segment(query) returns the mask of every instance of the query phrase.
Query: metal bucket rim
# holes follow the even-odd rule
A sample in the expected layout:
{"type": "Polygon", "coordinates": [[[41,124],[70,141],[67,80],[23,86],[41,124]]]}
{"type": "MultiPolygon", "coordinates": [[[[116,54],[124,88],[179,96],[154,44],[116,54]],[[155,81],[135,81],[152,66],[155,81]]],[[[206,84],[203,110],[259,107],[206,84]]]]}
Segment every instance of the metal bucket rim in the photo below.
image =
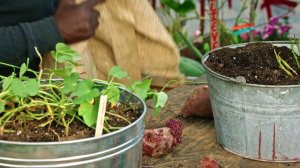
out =
{"type": "MultiPolygon", "coordinates": [[[[129,125],[119,130],[109,133],[103,135],[99,137],[91,137],[82,139],[72,140],[57,142],[58,141],[52,142],[27,142],[21,141],[23,142],[15,141],[10,141],[0,140],[1,145],[2,144],[15,145],[22,145],[29,146],[42,145],[46,146],[47,145],[65,145],[69,144],[80,143],[90,141],[95,141],[100,139],[105,138],[116,135],[117,134],[134,126],[142,120],[143,120],[146,114],[147,108],[145,101],[143,101],[140,97],[133,93],[132,93],[123,87],[118,87],[128,93],[133,95],[135,97],[141,102],[144,109],[143,110],[140,117],[135,121],[129,125]]],[[[105,84],[105,82],[100,82],[96,81],[96,83],[105,84]]],[[[61,80],[59,79],[54,79],[57,80],[61,80]]]]}
{"type": "Polygon", "coordinates": [[[300,87],[300,85],[266,85],[260,84],[242,83],[235,82],[231,79],[234,79],[220,74],[207,67],[205,63],[212,52],[225,48],[233,48],[245,46],[245,45],[253,43],[270,43],[274,45],[285,44],[285,45],[289,45],[291,43],[288,41],[263,41],[261,42],[254,42],[244,43],[229,45],[217,48],[205,54],[202,59],[201,62],[205,70],[211,74],[212,75],[224,81],[235,83],[241,85],[249,86],[253,87],[270,88],[283,88],[300,87]]]}
{"type": "Polygon", "coordinates": [[[139,134],[139,135],[128,141],[117,146],[110,148],[107,150],[89,154],[79,155],[68,157],[64,157],[48,159],[39,159],[15,158],[1,157],[0,155],[0,164],[1,166],[1,161],[5,161],[24,162],[40,163],[49,162],[54,162],[52,163],[59,162],[70,162],[72,161],[81,159],[82,160],[87,160],[90,158],[99,157],[102,155],[110,155],[110,153],[117,153],[113,151],[120,151],[126,149],[130,147],[134,144],[141,142],[139,141],[144,137],[139,134]]]}
{"type": "Polygon", "coordinates": [[[90,159],[91,160],[84,160],[73,162],[63,163],[48,165],[25,165],[27,166],[21,165],[17,165],[2,163],[0,163],[0,166],[3,166],[15,168],[54,168],[79,166],[86,164],[93,163],[97,161],[101,161],[110,158],[115,155],[119,155],[123,153],[124,153],[132,148],[138,144],[142,140],[142,136],[141,136],[138,141],[135,141],[126,148],[120,150],[112,154],[109,154],[103,157],[90,159]]]}

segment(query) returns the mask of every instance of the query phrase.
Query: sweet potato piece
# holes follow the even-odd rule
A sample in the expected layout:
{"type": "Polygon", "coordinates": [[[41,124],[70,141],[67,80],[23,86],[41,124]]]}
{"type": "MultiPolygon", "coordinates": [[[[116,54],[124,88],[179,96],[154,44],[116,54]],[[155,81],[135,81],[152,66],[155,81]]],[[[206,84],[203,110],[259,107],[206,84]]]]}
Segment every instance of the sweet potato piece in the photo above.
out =
{"type": "Polygon", "coordinates": [[[218,164],[217,160],[216,160],[211,156],[205,156],[207,157],[202,158],[199,163],[197,167],[198,168],[220,168],[219,164],[218,164]]]}
{"type": "Polygon", "coordinates": [[[182,110],[182,113],[183,117],[196,116],[200,117],[211,118],[213,117],[212,113],[212,109],[209,94],[209,90],[207,85],[203,85],[194,89],[192,93],[188,99],[186,101],[182,110]]]}
{"type": "Polygon", "coordinates": [[[183,126],[182,122],[172,119],[171,119],[166,122],[166,127],[154,129],[146,129],[144,134],[143,141],[143,153],[144,155],[153,156],[159,156],[170,152],[174,146],[175,146],[180,143],[181,143],[182,139],[183,126]]]}
{"type": "Polygon", "coordinates": [[[167,153],[171,151],[173,145],[174,139],[173,135],[171,133],[171,129],[167,127],[162,127],[164,128],[153,129],[149,129],[145,130],[143,141],[143,154],[150,156],[159,156],[167,153]]]}
{"type": "Polygon", "coordinates": [[[166,122],[166,126],[170,128],[171,132],[171,134],[172,134],[174,138],[173,145],[176,145],[182,142],[183,125],[183,123],[177,120],[171,119],[170,119],[166,122]]]}

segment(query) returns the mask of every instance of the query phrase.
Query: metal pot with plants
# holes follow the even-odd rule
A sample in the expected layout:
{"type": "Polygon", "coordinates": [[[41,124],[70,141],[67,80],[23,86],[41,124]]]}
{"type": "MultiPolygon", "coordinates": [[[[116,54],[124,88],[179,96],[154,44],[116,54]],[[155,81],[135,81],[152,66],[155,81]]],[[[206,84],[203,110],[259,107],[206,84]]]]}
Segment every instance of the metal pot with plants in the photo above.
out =
{"type": "Polygon", "coordinates": [[[207,73],[207,77],[218,142],[227,150],[243,157],[262,161],[281,162],[295,162],[299,161],[300,155],[300,130],[298,126],[300,121],[300,105],[299,101],[300,89],[300,79],[299,52],[300,47],[297,39],[293,39],[289,42],[274,42],[252,43],[234,45],[221,48],[212,51],[204,56],[202,62],[207,73]]]}
{"type": "MultiPolygon", "coordinates": [[[[51,54],[57,62],[65,64],[64,68],[44,69],[40,66],[39,73],[28,68],[28,62],[23,64],[19,67],[0,63],[18,70],[8,77],[1,76],[0,111],[0,167],[36,167],[43,168],[74,167],[87,168],[112,167],[140,167],[142,163],[142,140],[144,133],[144,118],[146,111],[145,99],[153,98],[155,111],[159,111],[164,105],[168,97],[163,91],[157,92],[150,89],[151,79],[147,79],[143,81],[132,81],[132,85],[126,86],[113,82],[116,79],[128,78],[127,74],[119,67],[114,67],[110,70],[108,81],[104,81],[79,78],[80,74],[74,70],[80,57],[78,53],[65,44],[59,43],[51,54]],[[26,72],[33,74],[36,78],[29,78],[25,76],[26,72]]],[[[42,57],[38,54],[40,58],[42,63],[42,57]]]]}

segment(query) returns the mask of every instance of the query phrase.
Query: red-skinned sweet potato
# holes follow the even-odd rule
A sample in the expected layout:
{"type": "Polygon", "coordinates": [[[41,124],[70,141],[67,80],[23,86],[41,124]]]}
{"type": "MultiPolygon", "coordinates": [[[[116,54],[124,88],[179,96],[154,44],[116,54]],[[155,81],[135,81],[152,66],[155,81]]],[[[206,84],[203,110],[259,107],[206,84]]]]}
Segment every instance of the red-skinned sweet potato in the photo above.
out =
{"type": "Polygon", "coordinates": [[[182,110],[182,113],[183,117],[196,116],[200,117],[211,118],[213,117],[212,112],[211,104],[209,94],[209,90],[207,85],[203,85],[194,89],[192,93],[188,98],[186,101],[182,110]]]}
{"type": "Polygon", "coordinates": [[[202,158],[199,163],[197,167],[198,168],[218,168],[220,167],[217,161],[218,160],[216,160],[211,156],[207,156],[203,158],[202,158]]]}

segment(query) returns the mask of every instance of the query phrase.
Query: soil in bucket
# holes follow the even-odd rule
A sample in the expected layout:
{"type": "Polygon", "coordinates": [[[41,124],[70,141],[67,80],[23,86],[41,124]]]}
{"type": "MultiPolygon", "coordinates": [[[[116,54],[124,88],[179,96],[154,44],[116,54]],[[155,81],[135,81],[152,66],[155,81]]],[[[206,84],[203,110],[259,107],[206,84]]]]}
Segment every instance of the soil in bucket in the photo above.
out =
{"type": "Polygon", "coordinates": [[[209,57],[205,63],[210,69],[222,75],[235,78],[239,76],[243,76],[246,80],[247,83],[255,84],[274,85],[293,85],[300,84],[300,76],[293,73],[292,72],[293,76],[290,76],[281,69],[278,64],[274,50],[279,54],[282,59],[300,75],[300,68],[298,68],[291,49],[284,46],[280,47],[274,46],[270,43],[250,43],[245,46],[241,47],[233,48],[226,48],[219,49],[211,53],[209,57]]]}
{"type": "MultiPolygon", "coordinates": [[[[41,124],[45,123],[49,119],[27,121],[25,122],[21,120],[16,119],[15,122],[7,123],[4,130],[11,130],[13,131],[4,132],[2,136],[0,136],[1,140],[13,141],[32,142],[42,142],[65,141],[70,140],[81,139],[91,137],[93,137],[95,133],[94,129],[88,127],[79,120],[75,119],[69,126],[69,132],[67,136],[64,131],[65,131],[64,127],[59,125],[55,121],[48,125],[41,128],[41,124]]],[[[132,123],[140,117],[140,113],[136,104],[129,104],[131,105],[124,104],[120,104],[111,108],[109,104],[106,109],[114,114],[120,115],[125,118],[132,123]]],[[[113,127],[123,127],[129,124],[127,122],[115,116],[106,114],[107,117],[109,117],[108,124],[113,127]]],[[[43,110],[42,108],[35,110],[43,110]]],[[[108,132],[104,132],[104,134],[108,132]]]]}

